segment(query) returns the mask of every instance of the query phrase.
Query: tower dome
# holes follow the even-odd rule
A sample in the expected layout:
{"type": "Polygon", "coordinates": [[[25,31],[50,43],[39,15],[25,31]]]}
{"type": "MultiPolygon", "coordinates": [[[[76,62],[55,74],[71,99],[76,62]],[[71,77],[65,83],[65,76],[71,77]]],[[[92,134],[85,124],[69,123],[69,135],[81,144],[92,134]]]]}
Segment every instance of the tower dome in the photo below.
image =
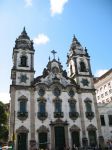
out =
{"type": "Polygon", "coordinates": [[[22,49],[27,50],[25,49],[34,50],[33,46],[33,42],[34,41],[30,40],[29,36],[28,36],[26,31],[25,28],[26,27],[24,27],[22,32],[20,36],[16,39],[15,44],[15,48],[18,49],[22,49]]]}

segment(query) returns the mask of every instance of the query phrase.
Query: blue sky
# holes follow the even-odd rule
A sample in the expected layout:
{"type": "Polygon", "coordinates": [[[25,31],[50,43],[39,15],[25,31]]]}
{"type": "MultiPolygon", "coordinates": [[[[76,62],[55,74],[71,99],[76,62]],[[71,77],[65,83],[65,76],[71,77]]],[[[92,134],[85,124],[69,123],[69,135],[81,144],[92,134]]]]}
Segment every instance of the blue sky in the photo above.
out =
{"type": "Polygon", "coordinates": [[[66,56],[68,51],[74,34],[75,34],[78,40],[79,40],[83,47],[87,47],[89,55],[91,56],[91,64],[92,70],[94,75],[98,75],[99,71],[101,72],[110,69],[112,66],[112,1],[110,0],[50,0],[0,0],[0,68],[1,72],[0,81],[0,100],[7,102],[9,101],[9,87],[11,82],[10,78],[12,63],[12,53],[16,38],[19,36],[22,31],[24,26],[26,27],[26,30],[31,39],[34,40],[35,54],[35,69],[36,71],[35,76],[40,75],[47,64],[49,55],[52,57],[51,53],[50,53],[53,49],[57,51],[56,57],[59,57],[64,69],[66,69],[66,56]]]}

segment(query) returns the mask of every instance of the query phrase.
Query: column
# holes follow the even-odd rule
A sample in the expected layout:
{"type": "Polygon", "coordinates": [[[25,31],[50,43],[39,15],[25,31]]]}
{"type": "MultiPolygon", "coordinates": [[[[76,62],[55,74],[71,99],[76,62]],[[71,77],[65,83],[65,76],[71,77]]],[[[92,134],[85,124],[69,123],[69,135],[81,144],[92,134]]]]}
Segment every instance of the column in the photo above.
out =
{"type": "Polygon", "coordinates": [[[97,124],[98,133],[99,137],[99,144],[103,149],[104,145],[104,137],[102,135],[101,126],[99,113],[97,103],[95,92],[93,92],[93,98],[95,111],[96,118],[97,124]]]}
{"type": "Polygon", "coordinates": [[[51,144],[51,150],[55,150],[55,137],[54,130],[54,126],[51,125],[51,140],[50,138],[51,144]]]}
{"type": "Polygon", "coordinates": [[[78,97],[79,95],[79,103],[80,117],[81,122],[82,134],[82,144],[84,147],[88,145],[88,141],[86,135],[85,123],[84,116],[85,111],[83,110],[83,106],[82,102],[81,93],[79,93],[78,97]]]}
{"type": "Polygon", "coordinates": [[[30,113],[29,111],[30,117],[30,130],[31,134],[30,137],[31,135],[30,144],[30,148],[35,147],[36,146],[35,133],[35,107],[34,94],[34,88],[29,89],[31,90],[30,93],[31,97],[30,98],[30,113]]]}

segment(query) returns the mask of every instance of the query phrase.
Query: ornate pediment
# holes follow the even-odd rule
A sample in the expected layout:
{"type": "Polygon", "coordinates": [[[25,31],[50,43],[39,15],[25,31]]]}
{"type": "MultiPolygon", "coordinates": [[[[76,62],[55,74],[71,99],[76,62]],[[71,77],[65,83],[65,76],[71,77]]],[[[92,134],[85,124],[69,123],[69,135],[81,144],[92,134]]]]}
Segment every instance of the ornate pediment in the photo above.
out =
{"type": "Polygon", "coordinates": [[[54,121],[51,121],[50,124],[52,126],[62,125],[63,126],[68,125],[67,119],[66,121],[64,121],[59,118],[54,121]]]}
{"type": "Polygon", "coordinates": [[[80,131],[80,128],[78,126],[74,125],[70,128],[70,130],[71,132],[76,131],[80,131]]]}
{"type": "Polygon", "coordinates": [[[94,125],[90,124],[87,128],[88,131],[93,130],[97,130],[97,129],[94,125]]]}
{"type": "Polygon", "coordinates": [[[26,127],[22,126],[20,127],[15,131],[18,133],[28,133],[29,131],[26,127]]]}
{"type": "Polygon", "coordinates": [[[37,129],[37,132],[49,132],[49,130],[46,126],[42,125],[42,127],[41,125],[39,129],[37,129]]]}
{"type": "Polygon", "coordinates": [[[23,95],[19,97],[18,100],[28,100],[26,96],[23,95]]]}

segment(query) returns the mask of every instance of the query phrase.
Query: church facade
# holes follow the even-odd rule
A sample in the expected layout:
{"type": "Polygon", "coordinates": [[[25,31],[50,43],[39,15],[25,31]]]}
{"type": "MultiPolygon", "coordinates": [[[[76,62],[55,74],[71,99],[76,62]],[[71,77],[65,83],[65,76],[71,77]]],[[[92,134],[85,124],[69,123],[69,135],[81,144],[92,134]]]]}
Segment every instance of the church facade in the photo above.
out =
{"type": "Polygon", "coordinates": [[[12,83],[10,86],[10,94],[11,98],[10,107],[10,133],[9,137],[12,141],[12,135],[15,149],[20,150],[29,150],[35,147],[42,149],[48,148],[52,150],[62,150],[66,147],[70,147],[71,149],[74,144],[79,147],[102,145],[103,141],[103,135],[102,137],[101,127],[97,105],[93,80],[90,63],[90,57],[87,51],[87,49],[82,47],[74,35],[69,51],[67,55],[67,59],[68,73],[62,68],[60,61],[55,59],[55,50],[52,51],[54,57],[51,61],[50,57],[46,68],[44,68],[42,75],[35,78],[34,77],[35,72],[34,67],[34,55],[35,51],[33,45],[33,40],[32,42],[24,29],[20,36],[16,39],[15,44],[12,55],[13,61],[13,66],[11,70],[11,77],[12,83]]]}

